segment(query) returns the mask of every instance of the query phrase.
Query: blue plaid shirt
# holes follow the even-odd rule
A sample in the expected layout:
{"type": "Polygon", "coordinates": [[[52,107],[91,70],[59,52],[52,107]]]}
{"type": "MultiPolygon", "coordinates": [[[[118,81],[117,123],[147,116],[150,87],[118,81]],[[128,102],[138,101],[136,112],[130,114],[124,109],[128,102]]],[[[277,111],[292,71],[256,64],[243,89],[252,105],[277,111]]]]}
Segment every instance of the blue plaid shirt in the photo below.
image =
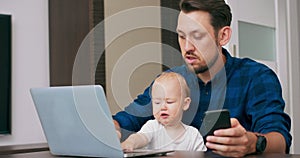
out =
{"type": "MultiPolygon", "coordinates": [[[[184,113],[183,118],[184,123],[195,127],[201,130],[202,121],[204,112],[208,110],[221,109],[228,109],[232,118],[237,118],[241,124],[246,130],[255,132],[264,133],[275,131],[280,133],[285,137],[288,153],[290,147],[292,138],[289,132],[291,125],[290,117],[285,112],[284,114],[285,103],[282,97],[282,91],[280,83],[275,73],[265,65],[256,62],[250,59],[246,58],[241,59],[230,56],[227,50],[223,49],[223,53],[226,57],[225,67],[219,72],[216,75],[211,81],[206,84],[201,81],[193,72],[189,71],[185,65],[173,68],[167,71],[173,71],[181,74],[186,80],[191,90],[191,94],[192,102],[188,110],[184,113]]],[[[132,132],[137,132],[147,120],[153,119],[150,91],[151,91],[151,84],[144,92],[144,93],[140,95],[128,106],[122,111],[113,116],[114,119],[118,121],[122,129],[123,136],[126,137],[132,132]]]]}

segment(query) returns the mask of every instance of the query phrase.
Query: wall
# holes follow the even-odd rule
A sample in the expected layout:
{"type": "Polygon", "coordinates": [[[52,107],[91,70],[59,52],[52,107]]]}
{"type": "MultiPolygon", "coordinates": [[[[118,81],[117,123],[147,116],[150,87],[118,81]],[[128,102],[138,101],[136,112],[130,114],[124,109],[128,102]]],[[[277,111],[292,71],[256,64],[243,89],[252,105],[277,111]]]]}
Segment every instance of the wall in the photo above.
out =
{"type": "Polygon", "coordinates": [[[290,0],[288,1],[287,2],[287,25],[288,29],[287,33],[288,37],[288,67],[289,79],[288,84],[290,89],[289,93],[290,103],[289,111],[290,109],[290,115],[292,118],[292,127],[291,132],[293,135],[292,153],[294,153],[299,154],[300,152],[300,134],[299,136],[300,130],[300,125],[298,121],[300,117],[299,113],[300,109],[299,105],[300,101],[299,95],[300,91],[300,82],[299,84],[300,76],[300,62],[299,64],[300,58],[300,38],[299,40],[300,32],[300,17],[298,16],[300,12],[300,2],[297,0],[290,0]]]}
{"type": "Polygon", "coordinates": [[[258,0],[251,0],[246,1],[238,1],[238,13],[240,13],[234,16],[237,16],[239,20],[244,21],[251,22],[257,24],[263,25],[271,27],[275,27],[275,11],[274,0],[262,0],[264,1],[258,0]],[[254,10],[255,8],[255,12],[254,10]]]}
{"type": "Polygon", "coordinates": [[[119,111],[129,104],[139,93],[143,92],[144,88],[149,85],[158,74],[161,73],[161,48],[160,44],[161,39],[160,20],[160,8],[156,7],[160,5],[160,0],[126,0],[118,1],[104,0],[105,8],[105,23],[106,67],[106,76],[107,96],[109,104],[110,104],[112,113],[115,113],[119,111]]]}
{"type": "MultiPolygon", "coordinates": [[[[12,23],[13,27],[12,32],[13,36],[12,47],[12,100],[12,135],[0,136],[0,146],[6,145],[23,144],[37,143],[46,141],[41,128],[39,120],[32,101],[29,91],[30,87],[44,87],[49,86],[49,58],[48,11],[48,0],[28,0],[24,1],[8,0],[0,0],[0,13],[12,15],[12,23]]],[[[120,37],[118,37],[119,41],[115,41],[107,50],[107,54],[108,62],[107,69],[111,72],[114,67],[114,60],[120,59],[116,54],[120,53],[124,50],[129,53],[135,53],[142,52],[140,57],[145,57],[145,60],[152,59],[156,62],[161,62],[160,48],[155,42],[160,42],[160,30],[153,28],[144,28],[131,31],[126,33],[120,37]],[[146,47],[135,47],[136,44],[142,44],[146,42],[146,47]],[[126,51],[132,47],[127,46],[134,46],[134,51],[126,51]],[[144,56],[144,54],[150,54],[150,56],[144,56]],[[148,53],[150,51],[155,53],[148,53]]],[[[153,63],[143,63],[134,68],[134,72],[129,72],[130,84],[130,96],[135,96],[142,91],[143,88],[150,83],[157,74],[161,72],[161,65],[153,63]],[[144,74],[146,70],[147,75],[144,74]]],[[[107,0],[105,3],[107,17],[123,9],[140,6],[159,6],[159,0],[151,1],[146,0],[122,1],[122,4],[107,0]]],[[[151,15],[155,26],[160,25],[160,12],[152,12],[151,15]]],[[[123,21],[117,21],[116,25],[119,26],[127,22],[124,18],[123,21]]],[[[108,92],[110,94],[107,98],[113,99],[112,93],[108,92]]],[[[128,61],[126,63],[131,63],[140,59],[128,61]]],[[[113,112],[119,111],[118,106],[113,112]]],[[[108,74],[109,82],[111,74],[108,74]]],[[[109,38],[109,32],[106,32],[109,38]]]]}
{"type": "Polygon", "coordinates": [[[12,15],[12,72],[12,135],[0,136],[0,146],[4,145],[21,144],[45,142],[45,140],[32,100],[29,91],[30,87],[40,87],[49,85],[49,76],[48,39],[48,0],[28,0],[24,1],[10,0],[0,0],[0,13],[12,15]]]}

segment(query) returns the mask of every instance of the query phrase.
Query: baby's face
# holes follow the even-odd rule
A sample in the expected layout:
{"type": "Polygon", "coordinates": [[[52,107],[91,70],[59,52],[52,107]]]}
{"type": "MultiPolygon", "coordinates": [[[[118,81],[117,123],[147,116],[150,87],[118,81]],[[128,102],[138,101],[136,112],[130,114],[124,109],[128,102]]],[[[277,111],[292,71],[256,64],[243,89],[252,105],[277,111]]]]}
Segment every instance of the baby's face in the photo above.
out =
{"type": "Polygon", "coordinates": [[[183,110],[183,106],[184,100],[183,96],[181,94],[182,92],[180,84],[178,80],[176,79],[171,79],[167,81],[163,80],[164,81],[155,81],[152,87],[152,96],[153,114],[155,118],[156,119],[161,123],[166,126],[170,126],[175,125],[181,122],[183,110]]]}

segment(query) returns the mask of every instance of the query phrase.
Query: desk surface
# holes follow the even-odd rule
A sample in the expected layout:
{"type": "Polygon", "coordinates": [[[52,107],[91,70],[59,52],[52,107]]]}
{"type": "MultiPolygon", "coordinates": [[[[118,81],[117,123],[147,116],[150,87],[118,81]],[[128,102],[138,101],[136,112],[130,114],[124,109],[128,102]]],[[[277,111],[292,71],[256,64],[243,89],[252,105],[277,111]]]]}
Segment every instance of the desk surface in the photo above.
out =
{"type": "MultiPolygon", "coordinates": [[[[67,158],[63,156],[55,156],[50,153],[47,143],[44,144],[32,144],[24,145],[4,146],[0,147],[0,158],[67,158]]],[[[213,158],[222,157],[210,152],[191,152],[185,151],[187,152],[180,151],[176,151],[176,152],[169,154],[165,156],[161,156],[159,157],[172,158],[187,158],[185,157],[193,158],[195,157],[200,158],[215,157],[213,158]]],[[[248,155],[247,158],[300,158],[300,155],[292,154],[285,154],[267,153],[269,154],[255,155],[248,155]]],[[[72,158],[73,157],[66,157],[68,158],[72,158]]]]}
{"type": "MultiPolygon", "coordinates": [[[[50,155],[52,154],[48,151],[39,151],[41,152],[36,152],[22,153],[16,154],[0,155],[0,158],[65,158],[67,157],[58,156],[50,155]]],[[[197,158],[195,157],[199,158],[220,157],[212,153],[194,152],[175,152],[175,153],[171,155],[163,156],[161,157],[172,158],[197,158]]],[[[281,154],[277,154],[271,153],[273,154],[254,155],[250,155],[246,157],[253,158],[300,158],[300,155],[291,155],[281,154]]],[[[72,157],[68,157],[66,158],[71,158],[72,157]]]]}
{"type": "Polygon", "coordinates": [[[33,152],[44,151],[48,151],[49,149],[48,144],[46,143],[42,143],[38,144],[34,144],[18,145],[2,146],[0,146],[0,155],[9,154],[26,153],[33,152]]]}

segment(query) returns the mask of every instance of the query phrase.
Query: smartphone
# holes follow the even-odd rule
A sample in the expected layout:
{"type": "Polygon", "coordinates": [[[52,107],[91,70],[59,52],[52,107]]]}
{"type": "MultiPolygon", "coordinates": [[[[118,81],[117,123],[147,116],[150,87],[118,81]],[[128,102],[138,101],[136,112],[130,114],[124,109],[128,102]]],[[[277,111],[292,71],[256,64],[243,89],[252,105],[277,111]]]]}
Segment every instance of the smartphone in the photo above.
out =
{"type": "Polygon", "coordinates": [[[203,122],[203,128],[204,128],[202,133],[205,137],[209,135],[213,135],[214,131],[220,129],[230,128],[231,127],[230,118],[230,114],[228,110],[226,109],[219,109],[221,110],[216,110],[206,111],[204,115],[203,122]]]}

